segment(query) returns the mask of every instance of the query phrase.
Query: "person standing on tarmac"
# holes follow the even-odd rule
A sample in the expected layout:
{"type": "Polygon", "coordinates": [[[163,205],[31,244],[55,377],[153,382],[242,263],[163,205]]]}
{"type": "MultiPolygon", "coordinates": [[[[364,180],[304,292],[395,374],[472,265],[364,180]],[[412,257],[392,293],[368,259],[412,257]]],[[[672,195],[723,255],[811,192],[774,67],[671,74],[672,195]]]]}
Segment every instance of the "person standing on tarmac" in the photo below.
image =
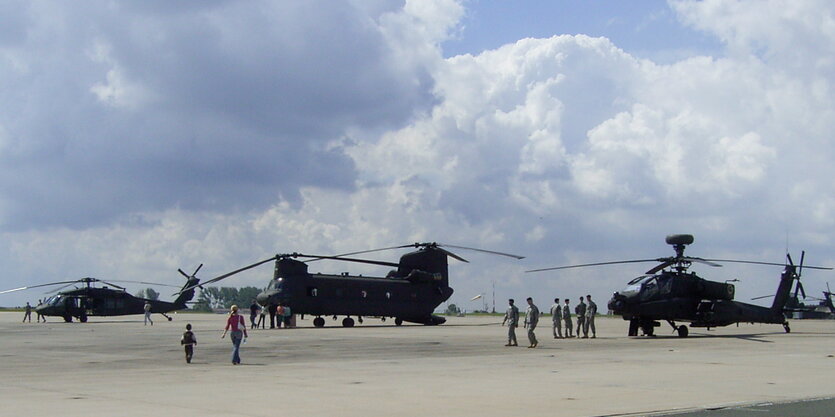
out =
{"type": "Polygon", "coordinates": [[[249,328],[253,329],[257,327],[256,322],[256,318],[261,307],[257,304],[256,300],[253,299],[252,303],[250,307],[250,321],[251,327],[249,328]]]}
{"type": "Polygon", "coordinates": [[[596,338],[596,331],[594,321],[597,310],[597,305],[592,300],[591,295],[587,295],[588,307],[587,307],[585,323],[584,332],[587,338],[589,329],[591,329],[592,334],[591,338],[596,338]]]}
{"type": "Polygon", "coordinates": [[[26,322],[28,318],[29,323],[31,323],[31,314],[32,308],[29,302],[27,300],[25,307],[25,314],[22,322],[26,322]]]}
{"type": "Polygon", "coordinates": [[[565,304],[563,308],[563,312],[562,317],[564,321],[565,327],[565,337],[570,338],[574,337],[573,334],[571,315],[571,312],[569,304],[569,299],[565,299],[565,304]]]}
{"type": "Polygon", "coordinates": [[[144,312],[144,318],[146,327],[149,322],[153,327],[153,322],[151,319],[151,309],[152,307],[150,302],[146,301],[143,308],[144,312]]]}
{"type": "Polygon", "coordinates": [[[507,310],[502,323],[503,327],[507,322],[508,330],[508,343],[504,346],[518,346],[518,345],[515,333],[515,329],[518,325],[519,316],[519,312],[518,308],[514,304],[514,299],[508,299],[509,307],[507,310]]]}
{"type": "MultiPolygon", "coordinates": [[[[579,299],[579,304],[575,307],[575,311],[577,318],[577,332],[576,337],[580,338],[580,332],[588,329],[585,326],[586,305],[584,302],[584,298],[581,296],[579,299]]],[[[584,338],[588,338],[587,332],[584,337],[584,338]]]]}
{"type": "Polygon", "coordinates": [[[559,298],[555,298],[554,303],[551,308],[550,312],[552,316],[552,326],[553,336],[555,339],[562,338],[562,308],[559,301],[559,298]]]}
{"type": "Polygon", "coordinates": [[[537,306],[533,302],[531,297],[528,297],[526,300],[529,306],[526,312],[525,316],[525,320],[524,324],[527,329],[527,334],[529,339],[530,345],[528,348],[536,348],[538,344],[534,331],[538,322],[540,312],[537,306]]]}

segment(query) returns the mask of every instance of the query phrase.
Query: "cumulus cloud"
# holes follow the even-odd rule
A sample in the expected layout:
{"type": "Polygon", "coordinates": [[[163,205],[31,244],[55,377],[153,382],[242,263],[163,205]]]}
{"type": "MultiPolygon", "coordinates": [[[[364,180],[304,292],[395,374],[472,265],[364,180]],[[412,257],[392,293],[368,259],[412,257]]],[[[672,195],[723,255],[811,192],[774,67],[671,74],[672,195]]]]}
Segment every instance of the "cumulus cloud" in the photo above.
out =
{"type": "MultiPolygon", "coordinates": [[[[577,35],[521,40],[478,54],[442,58],[441,42],[458,28],[465,9],[457,1],[329,2],[326,9],[311,3],[253,6],[230,2],[171,5],[167,3],[39,10],[36,5],[17,10],[29,31],[13,27],[0,36],[1,82],[11,93],[0,101],[9,110],[14,97],[25,97],[14,116],[0,116],[0,203],[7,259],[22,276],[112,273],[129,278],[207,262],[206,274],[220,273],[283,251],[336,253],[429,240],[527,254],[524,264],[472,254],[470,265],[452,264],[457,294],[481,293],[495,280],[499,292],[519,297],[535,293],[592,293],[600,300],[642,271],[628,267],[531,276],[522,270],[561,264],[670,255],[661,238],[668,233],[695,233],[692,255],[781,260],[787,237],[827,262],[835,200],[831,180],[833,104],[831,58],[833,7],[827,3],[672,1],[681,22],[723,40],[727,47],[722,56],[694,56],[664,64],[630,55],[608,39],[577,35]],[[44,258],[57,260],[49,268],[37,263],[44,258]]],[[[746,281],[738,297],[771,292],[776,280],[746,281]]],[[[263,285],[270,273],[252,271],[234,285],[263,285]]],[[[347,270],[381,274],[371,268],[322,263],[321,271],[347,270]]],[[[713,278],[754,276],[742,270],[727,268],[713,278]]],[[[756,271],[757,276],[776,277],[779,271],[756,271]]]]}

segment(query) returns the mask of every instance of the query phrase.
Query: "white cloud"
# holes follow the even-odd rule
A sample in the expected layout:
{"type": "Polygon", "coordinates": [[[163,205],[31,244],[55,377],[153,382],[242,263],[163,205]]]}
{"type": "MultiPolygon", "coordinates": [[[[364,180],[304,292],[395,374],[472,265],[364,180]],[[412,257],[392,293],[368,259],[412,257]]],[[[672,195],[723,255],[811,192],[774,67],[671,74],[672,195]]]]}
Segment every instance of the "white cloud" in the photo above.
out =
{"type": "MultiPolygon", "coordinates": [[[[67,104],[86,94],[91,100],[44,129],[46,94],[39,91],[23,122],[0,118],[12,148],[31,150],[13,155],[0,150],[5,176],[0,184],[0,206],[12,205],[3,216],[29,224],[1,232],[11,249],[10,269],[23,277],[97,274],[123,277],[162,275],[203,262],[206,277],[282,252],[338,253],[429,240],[527,254],[524,264],[473,254],[470,265],[452,264],[456,294],[478,294],[496,278],[499,293],[519,297],[539,291],[590,292],[601,300],[641,270],[629,267],[534,277],[521,270],[566,263],[669,255],[661,239],[666,233],[695,233],[698,243],[689,250],[696,256],[743,257],[779,261],[788,231],[793,244],[805,244],[817,263],[827,263],[835,202],[831,180],[833,105],[829,3],[817,3],[817,17],[806,7],[770,2],[673,2],[682,21],[723,38],[729,47],[726,56],[695,56],[665,65],[628,55],[607,39],[580,35],[522,40],[485,53],[443,59],[438,45],[456,31],[464,11],[457,1],[403,3],[339,3],[325,12],[313,7],[249,9],[236,3],[183,10],[105,10],[90,21],[101,25],[96,36],[73,32],[75,50],[89,50],[103,35],[111,49],[96,59],[63,57],[75,72],[92,71],[54,100],[67,104]],[[106,98],[120,97],[119,83],[152,92],[155,105],[141,104],[130,110],[95,104],[90,85],[106,98]],[[44,217],[75,229],[44,227],[44,217]],[[105,120],[90,131],[82,127],[90,120],[105,120]],[[137,36],[149,27],[154,36],[137,36]],[[101,16],[117,20],[104,26],[101,16]]],[[[68,81],[66,74],[41,68],[23,49],[53,52],[46,44],[18,40],[18,67],[54,75],[54,84],[68,81]]],[[[22,71],[0,68],[9,78],[0,83],[34,89],[22,71]]],[[[315,270],[381,273],[373,268],[317,263],[315,270]]],[[[251,272],[229,285],[264,285],[269,271],[251,272]]],[[[741,295],[773,290],[773,281],[746,283],[741,295]]],[[[66,20],[82,18],[63,10],[66,20]]],[[[395,260],[399,252],[379,256],[395,260]]]]}

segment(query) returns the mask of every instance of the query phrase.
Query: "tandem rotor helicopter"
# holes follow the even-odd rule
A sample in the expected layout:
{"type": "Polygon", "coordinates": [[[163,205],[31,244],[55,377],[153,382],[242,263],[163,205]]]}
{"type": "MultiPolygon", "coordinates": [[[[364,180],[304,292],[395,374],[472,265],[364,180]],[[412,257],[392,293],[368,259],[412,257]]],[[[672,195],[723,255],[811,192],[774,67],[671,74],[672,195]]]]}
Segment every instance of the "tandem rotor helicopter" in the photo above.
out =
{"type": "MultiPolygon", "coordinates": [[[[193,288],[199,284],[199,279],[195,277],[200,268],[202,263],[190,276],[180,271],[186,278],[186,282],[177,298],[172,302],[147,299],[134,296],[127,292],[125,288],[107,281],[88,277],[76,280],[56,282],[23,287],[2,291],[1,294],[41,287],[64,285],[58,289],[56,294],[48,298],[35,307],[35,311],[44,316],[56,316],[61,317],[67,322],[72,322],[74,317],[81,322],[86,322],[89,316],[114,316],[144,314],[144,304],[151,303],[151,313],[159,313],[171,321],[172,319],[167,313],[188,308],[186,304],[195,296],[193,288]],[[62,289],[77,284],[83,284],[71,290],[61,291],[62,289]],[[107,286],[98,287],[92,286],[97,282],[107,286]]],[[[123,282],[175,287],[171,285],[139,281],[111,280],[115,282],[123,282]]]]}
{"type": "Polygon", "coordinates": [[[736,323],[761,323],[782,324],[786,333],[791,331],[784,312],[793,282],[800,279],[803,268],[829,270],[833,268],[808,266],[803,265],[804,252],[799,266],[794,265],[789,254],[785,264],[764,262],[724,259],[705,259],[683,255],[685,247],[695,241],[692,235],[680,234],[666,236],[666,243],[673,246],[676,256],[653,259],[629,260],[565,266],[531,270],[525,272],[535,272],[595,266],[631,263],[660,262],[656,266],[629,282],[624,290],[615,293],[608,303],[608,309],[629,322],[628,336],[637,336],[639,328],[645,336],[653,336],[655,327],[660,326],[660,320],[667,321],[680,337],[688,337],[688,327],[682,324],[677,326],[675,322],[689,322],[691,327],[721,327],[736,323]],[[735,286],[731,283],[710,281],[699,277],[688,269],[694,262],[716,267],[721,266],[718,262],[784,266],[784,270],[771,307],[765,307],[734,301],[735,286]]]}
{"type": "MultiPolygon", "coordinates": [[[[275,327],[275,316],[278,305],[289,306],[294,314],[315,316],[313,323],[316,328],[325,326],[324,316],[345,316],[341,323],[345,327],[352,327],[355,323],[352,316],[362,323],[364,317],[394,318],[395,324],[399,326],[405,321],[427,325],[437,325],[446,322],[445,318],[433,315],[435,308],[449,298],[453,292],[449,282],[447,257],[464,262],[468,261],[442,247],[468,250],[520,259],[525,257],[510,254],[460,246],[446,245],[433,242],[412,244],[355,252],[332,256],[309,255],[297,253],[279,254],[201,283],[201,287],[275,260],[273,276],[265,290],[258,295],[256,301],[270,312],[270,328],[275,327]],[[323,259],[370,264],[396,268],[383,277],[362,276],[358,275],[309,273],[307,263],[323,259]],[[388,250],[417,247],[415,251],[402,255],[398,263],[352,258],[348,256],[388,250]]],[[[181,291],[193,291],[196,285],[186,287],[181,291]]]]}

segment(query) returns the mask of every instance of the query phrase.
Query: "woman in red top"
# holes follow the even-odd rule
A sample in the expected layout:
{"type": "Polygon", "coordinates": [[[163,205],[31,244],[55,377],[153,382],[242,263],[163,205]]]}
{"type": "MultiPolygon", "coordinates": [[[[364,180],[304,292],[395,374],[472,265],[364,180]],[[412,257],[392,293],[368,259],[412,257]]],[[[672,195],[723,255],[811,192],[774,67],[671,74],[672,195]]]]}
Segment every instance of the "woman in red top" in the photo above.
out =
{"type": "Polygon", "coordinates": [[[241,363],[240,355],[239,354],[241,341],[247,337],[248,337],[244,318],[238,314],[238,305],[232,305],[230,316],[228,317],[226,326],[221,338],[225,338],[227,333],[231,328],[231,339],[233,344],[232,357],[233,366],[241,363]]]}

